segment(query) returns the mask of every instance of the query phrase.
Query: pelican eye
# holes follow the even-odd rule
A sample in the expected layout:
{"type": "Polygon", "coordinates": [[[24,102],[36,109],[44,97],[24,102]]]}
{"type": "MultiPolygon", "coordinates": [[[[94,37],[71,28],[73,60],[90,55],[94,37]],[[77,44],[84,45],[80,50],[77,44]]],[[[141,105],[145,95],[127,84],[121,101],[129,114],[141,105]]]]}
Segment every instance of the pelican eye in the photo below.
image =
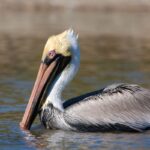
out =
{"type": "Polygon", "coordinates": [[[50,50],[52,51],[49,51],[45,58],[43,62],[44,63],[47,65],[48,65],[56,58],[58,54],[57,55],[55,50],[50,50]]]}
{"type": "Polygon", "coordinates": [[[51,59],[52,58],[56,55],[56,51],[54,50],[50,50],[48,53],[48,55],[51,59]]]}

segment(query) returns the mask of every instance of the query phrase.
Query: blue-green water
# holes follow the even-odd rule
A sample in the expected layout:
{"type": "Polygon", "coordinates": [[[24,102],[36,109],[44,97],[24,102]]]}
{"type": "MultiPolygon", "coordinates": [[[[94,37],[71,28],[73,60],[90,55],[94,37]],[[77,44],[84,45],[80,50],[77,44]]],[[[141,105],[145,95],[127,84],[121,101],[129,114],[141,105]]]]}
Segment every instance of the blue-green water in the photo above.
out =
{"type": "Polygon", "coordinates": [[[81,52],[81,64],[79,72],[76,77],[63,93],[65,99],[102,88],[102,87],[115,82],[121,82],[136,83],[147,88],[150,88],[150,48],[148,35],[139,35],[144,29],[136,22],[145,21],[146,26],[148,26],[148,21],[143,19],[144,16],[148,18],[148,14],[143,15],[114,13],[102,14],[92,13],[87,15],[86,13],[76,14],[67,12],[64,15],[55,13],[49,14],[34,14],[24,13],[26,14],[16,13],[4,14],[0,28],[0,149],[5,150],[12,149],[16,150],[25,149],[54,149],[58,150],[77,149],[85,150],[89,149],[116,150],[125,150],[129,149],[136,150],[150,150],[150,132],[140,133],[78,133],[66,131],[54,130],[46,130],[41,126],[38,117],[31,131],[29,132],[22,131],[19,127],[19,122],[20,122],[26,106],[36,75],[40,62],[41,54],[45,43],[49,35],[62,31],[71,26],[75,26],[75,29],[79,32],[81,52]],[[95,29],[90,29],[88,22],[95,29]],[[118,24],[114,22],[114,18],[117,18],[118,24]],[[113,27],[116,32],[109,30],[113,27]],[[136,23],[130,21],[134,18],[136,23]],[[123,20],[126,25],[126,30],[124,27],[123,20]],[[130,29],[134,26],[133,30],[130,29]],[[85,19],[85,22],[81,20],[85,19]]]}

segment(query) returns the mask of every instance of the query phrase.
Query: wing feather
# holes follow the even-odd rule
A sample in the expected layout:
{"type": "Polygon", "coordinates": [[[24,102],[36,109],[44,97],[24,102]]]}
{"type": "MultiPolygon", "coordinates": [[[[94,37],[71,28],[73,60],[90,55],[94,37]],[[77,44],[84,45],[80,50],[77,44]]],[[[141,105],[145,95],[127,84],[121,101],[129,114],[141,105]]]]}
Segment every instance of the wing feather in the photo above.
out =
{"type": "Polygon", "coordinates": [[[120,126],[125,128],[126,127],[139,131],[146,128],[150,127],[150,91],[141,87],[137,85],[125,84],[114,84],[112,85],[107,87],[99,91],[88,93],[87,96],[85,95],[72,99],[65,103],[64,102],[65,110],[64,117],[67,123],[75,127],[80,126],[91,126],[95,126],[95,127],[104,129],[115,128],[120,129],[120,126]]]}

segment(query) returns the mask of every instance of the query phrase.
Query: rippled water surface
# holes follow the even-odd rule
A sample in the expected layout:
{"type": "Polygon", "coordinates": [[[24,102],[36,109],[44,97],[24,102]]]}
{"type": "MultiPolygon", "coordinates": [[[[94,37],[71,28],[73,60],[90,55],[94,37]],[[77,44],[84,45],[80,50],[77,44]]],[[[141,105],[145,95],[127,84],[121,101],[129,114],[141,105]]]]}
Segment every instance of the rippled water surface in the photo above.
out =
{"type": "Polygon", "coordinates": [[[53,33],[58,33],[71,26],[75,27],[79,33],[80,37],[81,59],[81,64],[79,72],[76,77],[63,93],[65,99],[98,89],[115,82],[120,82],[137,83],[147,88],[150,88],[150,41],[149,36],[146,32],[150,25],[148,21],[149,14],[124,13],[122,14],[116,12],[114,13],[81,13],[65,12],[65,14],[59,14],[50,12],[52,13],[35,14],[21,13],[0,14],[1,18],[0,35],[0,149],[24,149],[65,149],[79,149],[86,150],[84,149],[121,150],[119,149],[125,150],[129,149],[136,150],[150,150],[150,136],[149,132],[137,134],[138,133],[79,133],[64,131],[48,131],[41,127],[38,119],[38,117],[30,133],[23,131],[18,127],[23,114],[35,79],[44,45],[49,35],[53,33]]]}

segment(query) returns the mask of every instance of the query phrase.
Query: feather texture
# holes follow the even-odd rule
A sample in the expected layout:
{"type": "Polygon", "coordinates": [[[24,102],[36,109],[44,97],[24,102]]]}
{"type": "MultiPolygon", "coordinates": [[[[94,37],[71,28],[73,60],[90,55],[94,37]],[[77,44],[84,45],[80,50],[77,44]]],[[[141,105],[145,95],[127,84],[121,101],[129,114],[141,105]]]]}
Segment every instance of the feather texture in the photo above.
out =
{"type": "Polygon", "coordinates": [[[61,129],[61,128],[70,130],[87,131],[110,131],[114,130],[125,131],[141,131],[150,128],[150,91],[141,87],[137,85],[123,84],[114,84],[101,90],[97,91],[78,97],[69,100],[64,103],[64,112],[60,112],[57,109],[57,114],[49,121],[52,127],[53,118],[55,118],[55,126],[61,129]],[[57,126],[56,124],[61,124],[60,119],[57,120],[56,118],[63,118],[62,126],[57,126]]]}

